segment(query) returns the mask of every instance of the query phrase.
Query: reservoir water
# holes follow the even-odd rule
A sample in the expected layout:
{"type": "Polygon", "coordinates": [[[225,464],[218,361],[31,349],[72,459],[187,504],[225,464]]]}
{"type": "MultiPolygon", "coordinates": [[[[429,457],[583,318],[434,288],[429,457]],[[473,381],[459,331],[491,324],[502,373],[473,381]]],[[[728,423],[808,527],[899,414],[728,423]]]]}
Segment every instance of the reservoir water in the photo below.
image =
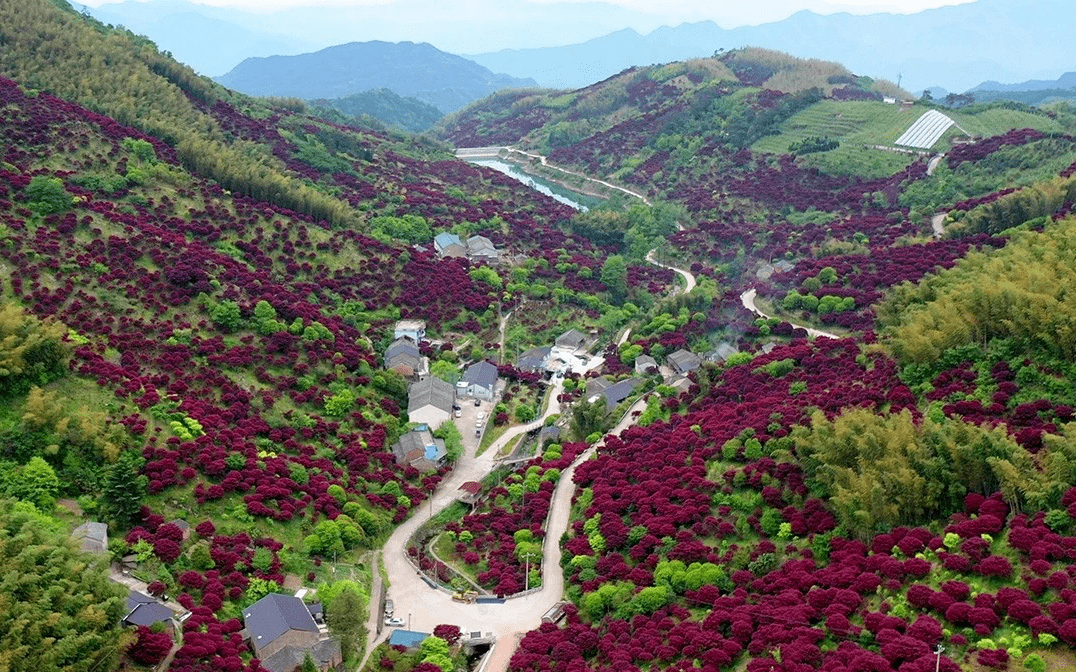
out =
{"type": "Polygon", "coordinates": [[[583,199],[576,193],[536,178],[525,173],[515,166],[506,162],[494,159],[482,159],[469,162],[491,168],[503,173],[548,196],[577,210],[586,212],[589,208],[576,199],[583,199]]]}

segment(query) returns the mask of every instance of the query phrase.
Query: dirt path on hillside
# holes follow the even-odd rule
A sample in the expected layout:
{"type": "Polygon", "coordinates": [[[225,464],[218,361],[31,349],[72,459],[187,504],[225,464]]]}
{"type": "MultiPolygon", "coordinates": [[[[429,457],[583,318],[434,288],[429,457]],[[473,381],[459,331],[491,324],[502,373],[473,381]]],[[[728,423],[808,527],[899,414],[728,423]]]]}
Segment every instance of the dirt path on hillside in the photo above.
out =
{"type": "MultiPolygon", "coordinates": [[[[767,319],[770,317],[757,308],[755,304],[755,298],[757,293],[756,289],[752,288],[742,293],[740,297],[743,305],[746,309],[759,316],[767,319]]],[[[800,328],[805,330],[810,336],[837,339],[842,338],[833,333],[798,324],[791,323],[794,328],[800,328]]]]}
{"type": "Polygon", "coordinates": [[[651,250],[646,257],[646,261],[654,265],[664,268],[672,270],[682,276],[685,280],[686,285],[683,291],[684,294],[690,293],[696,287],[696,278],[694,274],[687,270],[656,261],[653,256],[656,250],[651,250]]]}

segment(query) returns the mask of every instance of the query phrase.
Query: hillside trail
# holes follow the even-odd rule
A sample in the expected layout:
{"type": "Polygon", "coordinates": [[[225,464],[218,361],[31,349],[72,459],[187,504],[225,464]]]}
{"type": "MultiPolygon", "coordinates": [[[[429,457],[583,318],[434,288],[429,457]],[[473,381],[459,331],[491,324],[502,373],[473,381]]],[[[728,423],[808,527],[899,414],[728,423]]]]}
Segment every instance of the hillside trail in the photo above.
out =
{"type": "Polygon", "coordinates": [[[686,286],[683,290],[684,295],[689,293],[696,287],[696,278],[694,274],[687,270],[657,261],[654,257],[656,249],[652,249],[646,256],[646,260],[653,265],[675,271],[685,279],[686,286]]]}
{"type": "MultiPolygon", "coordinates": [[[[755,304],[755,299],[757,292],[756,288],[752,288],[743,292],[740,296],[742,304],[746,309],[759,316],[765,319],[770,317],[757,308],[755,304]]],[[[833,333],[794,323],[790,323],[795,328],[804,329],[810,336],[834,339],[842,338],[833,333]]]]}

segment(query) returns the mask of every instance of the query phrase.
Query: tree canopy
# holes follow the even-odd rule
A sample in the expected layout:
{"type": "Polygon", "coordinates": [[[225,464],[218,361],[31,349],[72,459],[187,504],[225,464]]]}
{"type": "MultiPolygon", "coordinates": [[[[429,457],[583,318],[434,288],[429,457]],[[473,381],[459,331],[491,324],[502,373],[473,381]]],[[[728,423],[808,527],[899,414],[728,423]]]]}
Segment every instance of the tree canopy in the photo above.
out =
{"type": "Polygon", "coordinates": [[[0,584],[0,669],[33,672],[114,670],[120,653],[134,636],[122,630],[119,624],[125,613],[126,589],[108,579],[107,563],[91,559],[75,549],[56,521],[35,511],[28,503],[0,502],[0,584]]]}

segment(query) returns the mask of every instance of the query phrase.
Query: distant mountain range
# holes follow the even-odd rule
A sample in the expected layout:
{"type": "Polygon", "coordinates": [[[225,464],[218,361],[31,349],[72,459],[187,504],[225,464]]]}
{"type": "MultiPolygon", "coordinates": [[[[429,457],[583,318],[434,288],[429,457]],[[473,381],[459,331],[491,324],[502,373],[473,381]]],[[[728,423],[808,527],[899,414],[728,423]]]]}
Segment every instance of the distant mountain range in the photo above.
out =
{"type": "Polygon", "coordinates": [[[1065,100],[1076,101],[1076,72],[1067,72],[1055,80],[1033,80],[1012,84],[1004,84],[994,81],[984,82],[969,91],[978,102],[987,102],[995,100],[1011,100],[1026,103],[1032,105],[1058,100],[1065,100]]]}
{"type": "MultiPolygon", "coordinates": [[[[530,5],[497,8],[492,0],[470,0],[476,11],[453,13],[450,1],[434,8],[428,0],[399,0],[391,4],[347,7],[304,7],[261,13],[199,5],[183,0],[159,0],[149,3],[130,1],[85,10],[103,21],[122,24],[147,36],[202,73],[222,74],[246,57],[309,52],[349,40],[398,40],[419,38],[469,58],[492,71],[558,88],[578,88],[602,80],[626,68],[703,56],[747,45],[764,46],[803,57],[838,61],[856,73],[895,81],[916,94],[934,85],[948,91],[965,91],[982,81],[1048,80],[1076,66],[1076,18],[1070,0],[982,0],[910,14],[826,15],[803,11],[781,21],[726,30],[710,21],[658,28],[646,33],[622,26],[659,25],[652,18],[599,2],[540,4],[541,14],[530,5]],[[569,45],[482,52],[482,46],[468,50],[467,45],[531,45],[542,39],[569,45]],[[551,22],[563,27],[555,33],[549,30],[551,22]],[[414,16],[406,23],[399,16],[414,16]]],[[[412,95],[394,88],[399,95],[412,95]]]]}
{"type": "Polygon", "coordinates": [[[373,89],[389,89],[399,95],[414,98],[432,105],[442,112],[450,112],[500,89],[538,86],[534,80],[497,74],[468,59],[441,51],[430,45],[409,42],[395,43],[373,41],[348,43],[301,55],[249,58],[216,80],[229,88],[252,95],[297,97],[305,99],[341,98],[373,89]]]}
{"type": "Polygon", "coordinates": [[[645,65],[702,56],[747,45],[767,47],[799,56],[837,61],[857,73],[900,82],[904,88],[917,93],[930,86],[941,85],[950,90],[964,90],[987,79],[1015,81],[1032,77],[1049,77],[1076,64],[1076,16],[1070,0],[979,0],[966,4],[944,7],[909,15],[883,13],[858,16],[844,13],[823,16],[806,10],[781,21],[726,30],[710,21],[656,29],[645,36],[629,29],[571,46],[500,51],[469,56],[492,70],[534,79],[546,86],[578,89],[634,65],[645,65]]]}

